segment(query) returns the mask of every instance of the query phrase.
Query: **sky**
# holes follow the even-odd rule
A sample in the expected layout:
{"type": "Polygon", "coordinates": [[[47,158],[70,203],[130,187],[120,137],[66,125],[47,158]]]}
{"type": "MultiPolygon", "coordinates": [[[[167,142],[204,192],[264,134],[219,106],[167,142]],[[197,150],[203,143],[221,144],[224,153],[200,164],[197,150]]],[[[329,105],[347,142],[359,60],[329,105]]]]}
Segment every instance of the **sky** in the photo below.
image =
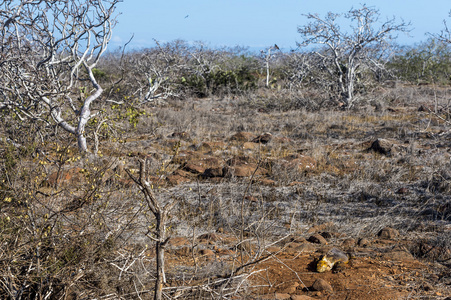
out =
{"type": "Polygon", "coordinates": [[[362,3],[380,10],[381,20],[394,17],[399,21],[411,22],[411,31],[408,36],[401,33],[398,38],[397,43],[405,45],[412,45],[425,41],[428,37],[427,33],[439,33],[444,27],[443,22],[446,18],[451,28],[451,18],[449,14],[451,7],[451,0],[369,0],[365,2],[345,0],[213,0],[125,0],[117,5],[118,23],[115,27],[109,50],[123,46],[133,36],[128,49],[140,49],[154,46],[154,39],[162,43],[180,39],[190,42],[200,41],[212,48],[226,46],[245,46],[251,49],[264,49],[275,44],[286,51],[297,48],[296,43],[300,38],[297,28],[307,23],[307,18],[302,14],[317,13],[322,17],[328,12],[343,13],[353,8],[361,7],[362,3]]]}

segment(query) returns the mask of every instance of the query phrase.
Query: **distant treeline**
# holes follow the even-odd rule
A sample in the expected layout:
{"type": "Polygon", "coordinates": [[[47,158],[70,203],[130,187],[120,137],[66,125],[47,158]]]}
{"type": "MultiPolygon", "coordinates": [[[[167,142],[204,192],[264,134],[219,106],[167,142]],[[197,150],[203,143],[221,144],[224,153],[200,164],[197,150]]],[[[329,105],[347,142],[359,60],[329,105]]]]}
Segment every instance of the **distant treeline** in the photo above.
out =
{"type": "MultiPolygon", "coordinates": [[[[243,47],[213,49],[199,43],[193,45],[181,40],[178,40],[163,44],[159,44],[155,47],[138,50],[111,52],[105,55],[95,72],[97,79],[102,82],[116,82],[115,86],[125,95],[130,95],[149,100],[157,98],[177,97],[189,95],[200,97],[228,94],[236,94],[254,90],[263,87],[278,89],[320,88],[332,95],[336,94],[333,74],[324,66],[326,62],[317,55],[313,55],[314,51],[291,51],[286,53],[269,47],[258,53],[252,52],[243,47]],[[266,81],[268,72],[270,81],[266,81]]],[[[380,84],[388,80],[398,80],[412,84],[430,84],[449,85],[451,81],[451,48],[449,44],[439,42],[433,38],[413,46],[399,46],[389,53],[379,53],[371,59],[384,67],[374,69],[369,66],[361,66],[357,73],[356,88],[357,93],[363,93],[373,86],[380,84]]],[[[340,67],[346,69],[345,60],[340,67]]],[[[327,49],[318,49],[319,52],[324,51],[326,55],[327,49]]]]}

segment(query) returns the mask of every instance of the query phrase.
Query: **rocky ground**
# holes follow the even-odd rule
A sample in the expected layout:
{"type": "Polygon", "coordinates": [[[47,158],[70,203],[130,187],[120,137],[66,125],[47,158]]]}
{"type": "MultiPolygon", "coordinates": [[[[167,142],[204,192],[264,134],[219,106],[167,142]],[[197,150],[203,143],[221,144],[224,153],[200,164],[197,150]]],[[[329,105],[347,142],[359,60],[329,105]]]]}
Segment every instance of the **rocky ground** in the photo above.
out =
{"type": "MultiPolygon", "coordinates": [[[[153,187],[161,203],[176,201],[168,226],[172,237],[167,250],[166,263],[168,282],[164,290],[168,297],[181,298],[272,299],[451,299],[451,129],[450,122],[442,119],[446,114],[444,103],[435,114],[431,92],[409,89],[387,92],[394,100],[364,106],[354,111],[324,110],[314,113],[301,109],[284,111],[269,103],[232,99],[198,99],[186,101],[170,101],[167,105],[145,109],[147,114],[138,125],[137,132],[126,134],[120,143],[103,143],[100,148],[104,161],[109,163],[116,174],[109,179],[109,184],[118,188],[116,208],[133,206],[137,212],[139,192],[123,169],[137,169],[137,157],[147,160],[151,166],[153,187]],[[322,273],[317,272],[317,263],[333,246],[349,256],[349,262],[322,273]]],[[[70,182],[83,167],[71,165],[65,171],[49,177],[50,184],[70,182]]],[[[127,237],[129,247],[148,243],[145,226],[127,237]]],[[[138,218],[131,223],[125,219],[111,217],[110,222],[136,228],[148,219],[138,218]]],[[[148,261],[152,265],[153,250],[145,250],[148,261]]]]}

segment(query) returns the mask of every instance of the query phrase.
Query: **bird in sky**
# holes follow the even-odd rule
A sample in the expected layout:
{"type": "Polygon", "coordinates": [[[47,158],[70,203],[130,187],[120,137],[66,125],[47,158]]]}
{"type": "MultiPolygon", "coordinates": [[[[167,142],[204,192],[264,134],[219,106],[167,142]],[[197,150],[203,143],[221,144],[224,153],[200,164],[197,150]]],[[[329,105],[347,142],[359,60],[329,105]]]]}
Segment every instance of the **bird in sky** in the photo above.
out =
{"type": "Polygon", "coordinates": [[[185,19],[189,17],[189,15],[187,15],[186,14],[185,19]]]}

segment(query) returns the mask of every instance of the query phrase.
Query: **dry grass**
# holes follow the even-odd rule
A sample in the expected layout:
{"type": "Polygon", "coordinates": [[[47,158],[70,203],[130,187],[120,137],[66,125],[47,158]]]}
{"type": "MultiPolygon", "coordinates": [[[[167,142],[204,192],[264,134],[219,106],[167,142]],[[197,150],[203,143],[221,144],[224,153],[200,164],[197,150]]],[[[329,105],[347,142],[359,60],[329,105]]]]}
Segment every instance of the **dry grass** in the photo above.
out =
{"type": "MultiPolygon", "coordinates": [[[[72,265],[92,263],[93,267],[75,282],[69,294],[80,296],[89,289],[90,297],[108,295],[132,299],[141,294],[144,299],[151,291],[155,261],[146,230],[154,221],[152,215],[144,209],[137,190],[124,174],[123,168],[135,166],[135,155],[152,161],[151,167],[153,177],[152,181],[161,204],[177,201],[168,224],[168,231],[172,236],[186,238],[186,243],[169,249],[167,295],[191,298],[219,298],[221,290],[230,297],[239,295],[254,284],[246,277],[234,277],[229,282],[212,284],[238,265],[259,260],[271,244],[287,236],[308,237],[308,229],[319,224],[330,224],[321,230],[334,233],[328,243],[339,246],[348,237],[374,239],[381,229],[388,226],[400,231],[399,241],[409,245],[410,252],[418,259],[435,262],[449,268],[451,209],[451,171],[449,134],[439,135],[450,127],[429,112],[419,112],[418,107],[423,104],[446,104],[447,91],[426,90],[410,87],[398,87],[368,100],[368,106],[361,111],[313,110],[304,108],[287,110],[295,99],[282,99],[275,93],[253,95],[250,99],[239,98],[171,100],[165,107],[142,107],[147,112],[135,129],[124,132],[121,143],[111,141],[101,144],[102,158],[84,159],[73,163],[68,157],[56,161],[57,154],[47,156],[54,161],[45,165],[44,178],[62,166],[66,169],[83,168],[83,180],[56,188],[38,184],[29,189],[34,195],[32,213],[38,219],[58,211],[53,217],[55,240],[68,238],[66,254],[61,248],[59,254],[68,256],[71,249],[82,253],[72,265]],[[198,152],[204,142],[221,142],[223,146],[202,152],[225,162],[232,158],[261,163],[259,167],[267,169],[268,175],[258,175],[254,178],[231,176],[211,179],[190,174],[189,181],[175,185],[168,184],[163,178],[184,165],[181,159],[168,166],[175,150],[198,152]],[[246,149],[241,141],[231,141],[229,137],[240,131],[249,132],[256,136],[269,131],[273,136],[271,142],[246,149]],[[368,150],[375,138],[390,139],[394,144],[392,154],[388,156],[368,150]],[[304,170],[295,168],[283,161],[307,155],[316,161],[315,168],[304,170]],[[90,195],[84,205],[67,212],[60,210],[84,195],[90,195]],[[75,250],[75,245],[95,242],[95,254],[82,247],[75,250]],[[196,238],[213,232],[219,239],[202,241],[196,238]],[[213,257],[201,254],[201,250],[216,251],[213,257]],[[383,107],[370,104],[385,98],[383,107]],[[94,262],[88,259],[89,254],[99,259],[94,262]],[[101,277],[97,272],[100,268],[106,270],[101,277]],[[270,184],[261,184],[261,179],[270,180],[270,184]],[[183,132],[187,135],[172,135],[183,132]],[[96,194],[88,194],[94,189],[96,194]]],[[[34,179],[34,174],[17,176],[9,188],[20,189],[23,178],[34,179]]],[[[450,290],[442,282],[433,287],[444,291],[450,290]]],[[[25,160],[18,168],[26,168],[25,160]]]]}

